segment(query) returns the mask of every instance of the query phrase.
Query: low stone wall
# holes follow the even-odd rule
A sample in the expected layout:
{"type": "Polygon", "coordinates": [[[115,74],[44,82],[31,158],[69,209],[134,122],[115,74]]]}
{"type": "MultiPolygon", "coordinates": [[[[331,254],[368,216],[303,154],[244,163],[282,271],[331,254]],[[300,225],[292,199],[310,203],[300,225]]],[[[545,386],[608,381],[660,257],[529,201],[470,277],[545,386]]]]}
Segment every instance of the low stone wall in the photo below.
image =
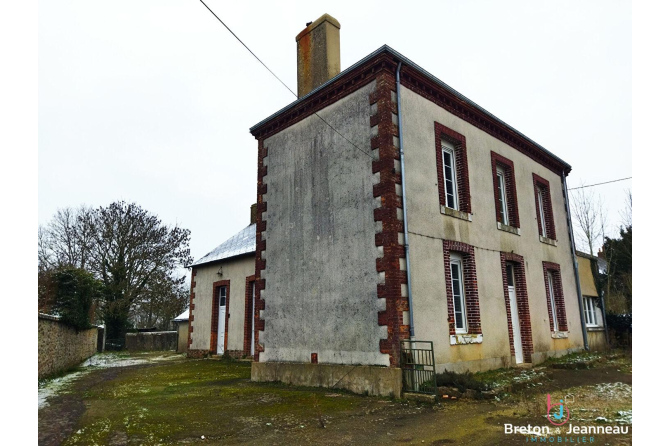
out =
{"type": "Polygon", "coordinates": [[[75,367],[88,358],[95,354],[97,350],[98,331],[97,327],[77,332],[76,330],[64,324],[56,317],[38,314],[38,378],[47,377],[75,367]]]}
{"type": "Polygon", "coordinates": [[[345,389],[356,393],[383,396],[400,397],[402,393],[402,373],[401,368],[368,366],[355,366],[330,364],[253,362],[251,372],[251,380],[258,382],[271,382],[278,381],[288,384],[299,386],[322,387],[345,389]]]}
{"type": "Polygon", "coordinates": [[[126,349],[129,351],[176,351],[177,347],[178,337],[177,331],[165,331],[161,332],[127,333],[126,335],[126,349]]]}

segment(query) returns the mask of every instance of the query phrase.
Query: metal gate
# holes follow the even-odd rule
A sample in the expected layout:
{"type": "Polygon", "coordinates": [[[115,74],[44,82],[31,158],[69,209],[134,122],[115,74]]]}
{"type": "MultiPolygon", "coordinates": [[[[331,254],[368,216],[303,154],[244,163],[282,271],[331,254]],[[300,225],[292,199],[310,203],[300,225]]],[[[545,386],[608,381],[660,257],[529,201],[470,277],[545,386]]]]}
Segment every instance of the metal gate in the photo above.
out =
{"type": "Polygon", "coordinates": [[[436,395],[437,391],[434,354],[432,341],[420,341],[402,340],[400,347],[401,365],[403,376],[403,390],[409,392],[422,393],[436,395]]]}

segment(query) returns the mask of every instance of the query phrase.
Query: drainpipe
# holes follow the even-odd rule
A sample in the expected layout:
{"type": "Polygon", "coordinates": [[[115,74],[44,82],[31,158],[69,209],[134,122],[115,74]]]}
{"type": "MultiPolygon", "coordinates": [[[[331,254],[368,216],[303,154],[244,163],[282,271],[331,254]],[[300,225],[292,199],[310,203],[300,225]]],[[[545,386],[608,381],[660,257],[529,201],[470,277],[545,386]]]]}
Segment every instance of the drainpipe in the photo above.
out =
{"type": "Polygon", "coordinates": [[[414,341],[415,337],[413,315],[412,284],[411,280],[410,267],[408,228],[407,212],[406,191],[404,152],[401,105],[400,80],[400,71],[402,64],[399,60],[396,72],[396,91],[398,115],[398,125],[400,160],[402,195],[403,217],[404,239],[404,245],[406,264],[408,297],[410,340],[414,341]]]}
{"type": "Polygon", "coordinates": [[[571,221],[571,216],[567,186],[564,171],[561,174],[562,185],[568,225],[574,273],[576,282],[576,286],[578,297],[578,301],[583,338],[584,345],[584,349],[588,351],[589,349],[586,324],[583,308],[583,300],[580,281],[579,279],[578,264],[576,253],[574,238],[573,227],[571,221]]]}

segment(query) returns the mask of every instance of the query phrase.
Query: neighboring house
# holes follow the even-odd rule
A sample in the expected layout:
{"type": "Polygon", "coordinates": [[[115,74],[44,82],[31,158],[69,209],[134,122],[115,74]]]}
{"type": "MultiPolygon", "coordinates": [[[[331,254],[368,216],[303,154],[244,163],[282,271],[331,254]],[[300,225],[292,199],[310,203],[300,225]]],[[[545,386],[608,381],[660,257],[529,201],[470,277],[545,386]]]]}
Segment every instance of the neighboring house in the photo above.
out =
{"type": "Polygon", "coordinates": [[[583,300],[583,306],[584,316],[588,338],[588,345],[591,350],[602,350],[608,348],[603,309],[603,301],[598,293],[594,276],[594,272],[598,271],[599,265],[599,259],[586,253],[576,251],[577,257],[579,273],[579,278],[583,300]]]}
{"type": "Polygon", "coordinates": [[[256,233],[255,214],[256,204],[251,209],[251,224],[200,259],[190,265],[192,271],[191,290],[188,319],[189,323],[188,356],[193,357],[202,357],[209,354],[228,354],[234,357],[253,356],[253,300],[255,272],[255,243],[256,233]]]}
{"type": "MultiPolygon", "coordinates": [[[[253,379],[294,381],[299,373],[303,384],[328,385],[323,373],[343,377],[355,365],[365,368],[361,379],[371,383],[400,365],[400,342],[414,334],[416,340],[433,342],[437,370],[474,371],[535,363],[584,348],[584,336],[564,194],[568,164],[386,45],[340,73],[339,22],[326,14],[298,34],[298,100],[250,128],[258,143],[258,173],[255,275],[257,282],[253,379]],[[395,84],[399,69],[400,92],[395,84]]],[[[210,312],[196,304],[196,324],[210,312]]],[[[205,340],[194,340],[191,348],[207,348],[205,340]]],[[[449,57],[436,47],[436,57],[449,57]]],[[[390,394],[390,386],[374,392],[390,394]]]]}
{"type": "Polygon", "coordinates": [[[173,319],[177,332],[178,339],[177,344],[177,353],[183,353],[187,352],[188,347],[189,333],[189,321],[190,309],[188,309],[173,319]]]}

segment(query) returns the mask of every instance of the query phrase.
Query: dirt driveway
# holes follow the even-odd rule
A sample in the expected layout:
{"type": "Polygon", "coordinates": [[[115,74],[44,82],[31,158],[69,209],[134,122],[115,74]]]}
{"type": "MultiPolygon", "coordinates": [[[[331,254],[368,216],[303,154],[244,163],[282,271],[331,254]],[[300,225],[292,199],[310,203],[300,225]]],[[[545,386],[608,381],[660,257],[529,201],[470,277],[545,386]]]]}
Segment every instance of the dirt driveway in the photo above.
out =
{"type": "Polygon", "coordinates": [[[513,394],[501,394],[497,400],[449,400],[435,405],[359,396],[327,389],[299,388],[267,383],[250,383],[250,363],[215,360],[189,360],[177,355],[148,354],[144,355],[97,355],[94,364],[58,387],[63,380],[41,384],[41,392],[52,387],[52,392],[43,399],[39,411],[39,445],[99,445],[254,444],[428,444],[439,445],[454,444],[477,445],[520,444],[530,442],[556,443],[556,434],[542,436],[505,433],[505,424],[520,426],[548,426],[546,415],[547,392],[555,396],[570,395],[571,424],[587,426],[628,426],[628,435],[589,434],[585,435],[567,435],[566,425],[559,436],[571,438],[575,444],[583,436],[589,444],[630,444],[632,427],[632,380],[630,357],[604,359],[586,370],[539,368],[538,378],[513,394]]]}

